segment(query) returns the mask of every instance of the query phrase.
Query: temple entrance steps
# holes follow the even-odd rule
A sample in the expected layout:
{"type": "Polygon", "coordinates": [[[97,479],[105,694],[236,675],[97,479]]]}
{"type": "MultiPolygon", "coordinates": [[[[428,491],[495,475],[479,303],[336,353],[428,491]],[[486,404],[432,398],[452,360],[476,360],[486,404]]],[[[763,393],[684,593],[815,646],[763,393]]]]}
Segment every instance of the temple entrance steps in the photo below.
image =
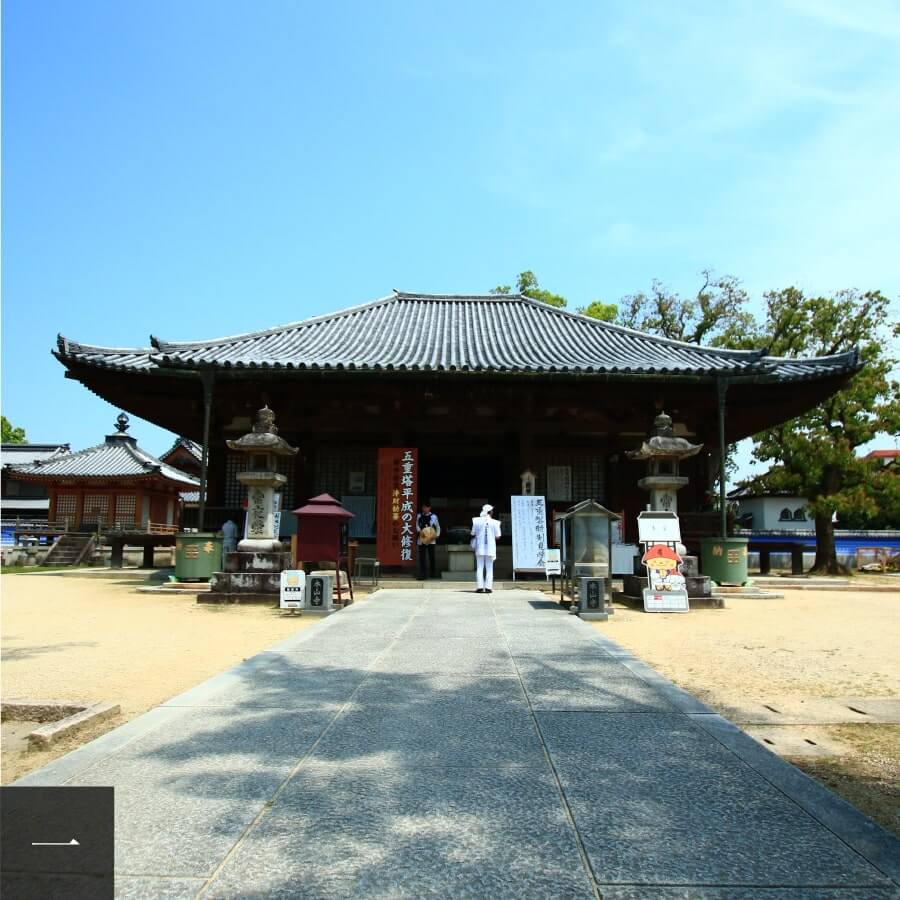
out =
{"type": "Polygon", "coordinates": [[[95,537],[90,534],[82,534],[64,533],[53,545],[42,562],[40,566],[73,566],[79,564],[89,557],[95,546],[95,537]]]}

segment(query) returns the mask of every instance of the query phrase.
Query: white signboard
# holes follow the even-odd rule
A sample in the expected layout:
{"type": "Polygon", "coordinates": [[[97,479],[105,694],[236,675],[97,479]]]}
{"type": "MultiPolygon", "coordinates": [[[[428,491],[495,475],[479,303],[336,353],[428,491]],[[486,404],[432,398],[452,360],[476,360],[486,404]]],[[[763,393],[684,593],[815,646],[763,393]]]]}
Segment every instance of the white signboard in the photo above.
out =
{"type": "Polygon", "coordinates": [[[301,570],[283,570],[280,577],[280,609],[304,609],[304,600],[306,581],[306,573],[301,570]]]}
{"type": "Polygon", "coordinates": [[[638,515],[639,539],[643,545],[642,562],[647,570],[648,586],[643,592],[644,609],[648,612],[689,612],[689,605],[685,578],[681,571],[682,559],[678,551],[680,540],[680,524],[676,513],[667,511],[645,511],[638,515]]]}
{"type": "Polygon", "coordinates": [[[282,494],[276,491],[273,495],[273,532],[275,540],[278,540],[280,535],[282,501],[282,494]]]}
{"type": "Polygon", "coordinates": [[[668,592],[661,592],[657,593],[650,589],[643,590],[644,610],[648,612],[689,612],[689,605],[686,591],[668,592]]]}
{"type": "Polygon", "coordinates": [[[541,496],[527,496],[520,495],[511,497],[511,526],[513,553],[513,571],[532,571],[545,572],[547,547],[546,510],[545,498],[541,496]]]}
{"type": "Polygon", "coordinates": [[[645,511],[638,514],[638,540],[642,543],[650,543],[657,542],[678,544],[681,540],[679,519],[676,513],[664,511],[645,511]]]}
{"type": "Polygon", "coordinates": [[[547,548],[545,555],[545,572],[548,578],[552,575],[561,575],[561,550],[558,548],[547,548]]]}

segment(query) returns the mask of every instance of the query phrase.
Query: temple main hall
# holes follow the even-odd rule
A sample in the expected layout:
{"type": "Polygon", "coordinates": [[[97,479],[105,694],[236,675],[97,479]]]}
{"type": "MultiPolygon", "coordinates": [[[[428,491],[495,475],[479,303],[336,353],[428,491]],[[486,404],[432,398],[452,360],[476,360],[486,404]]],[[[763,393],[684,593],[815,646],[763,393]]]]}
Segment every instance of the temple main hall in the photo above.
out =
{"type": "MultiPolygon", "coordinates": [[[[712,495],[718,470],[720,413],[724,419],[724,441],[729,444],[800,414],[842,387],[861,365],[856,352],[821,358],[793,359],[770,357],[764,352],[717,349],[661,338],[552,307],[523,295],[437,295],[395,292],[383,298],[314,318],[234,336],[192,341],[152,338],[146,347],[110,348],[59,336],[55,355],[70,377],[121,409],[206,446],[204,518],[209,529],[240,513],[245,499],[236,476],[243,462],[224,442],[248,432],[257,410],[266,405],[275,412],[280,435],[300,452],[281,462],[286,477],[281,508],[291,510],[317,494],[330,493],[355,514],[350,535],[362,543],[376,539],[380,448],[416,448],[416,501],[430,500],[446,533],[456,527],[465,528],[484,502],[492,503],[502,519],[509,511],[509,496],[521,493],[523,473],[533,473],[535,493],[546,497],[548,518],[589,497],[624,515],[622,541],[649,497],[637,486],[645,468],[625,454],[641,445],[661,411],[670,415],[676,435],[704,448],[681,466],[690,483],[677,496],[686,536],[715,531],[712,495]]],[[[295,529],[294,517],[285,514],[280,529],[284,537],[295,529]]]]}

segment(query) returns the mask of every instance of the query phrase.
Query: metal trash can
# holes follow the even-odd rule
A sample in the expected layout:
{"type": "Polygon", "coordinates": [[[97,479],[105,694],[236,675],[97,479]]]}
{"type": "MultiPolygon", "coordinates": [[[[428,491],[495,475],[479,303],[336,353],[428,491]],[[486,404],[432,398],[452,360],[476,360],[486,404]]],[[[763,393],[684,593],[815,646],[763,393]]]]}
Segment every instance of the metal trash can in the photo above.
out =
{"type": "Polygon", "coordinates": [[[726,538],[701,538],[701,566],[703,575],[709,576],[714,583],[722,585],[744,585],[748,580],[748,539],[743,537],[730,537],[726,538]]]}
{"type": "Polygon", "coordinates": [[[208,581],[216,571],[221,571],[222,561],[223,538],[215,533],[199,532],[195,533],[185,533],[176,535],[175,577],[180,581],[208,581]]]}

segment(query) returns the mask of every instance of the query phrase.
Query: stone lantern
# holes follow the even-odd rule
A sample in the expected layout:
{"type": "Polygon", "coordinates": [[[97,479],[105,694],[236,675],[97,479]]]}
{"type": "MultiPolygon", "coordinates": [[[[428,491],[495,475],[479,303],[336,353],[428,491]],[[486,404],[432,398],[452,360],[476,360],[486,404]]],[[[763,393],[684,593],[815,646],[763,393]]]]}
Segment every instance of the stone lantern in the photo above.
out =
{"type": "Polygon", "coordinates": [[[662,411],[654,420],[654,429],[652,435],[644,441],[639,449],[627,452],[627,456],[631,459],[647,461],[647,474],[637,482],[639,487],[650,492],[651,498],[650,508],[654,511],[677,512],[677,492],[688,483],[689,479],[679,473],[680,462],[697,454],[702,448],[703,444],[695,445],[680,437],[675,437],[671,417],[662,411]]]}
{"type": "Polygon", "coordinates": [[[246,486],[248,495],[248,521],[247,536],[236,545],[239,552],[280,552],[283,548],[274,531],[275,514],[274,495],[287,481],[286,477],[277,471],[277,457],[297,455],[298,448],[292,447],[278,435],[278,430],[274,423],[275,416],[272,410],[266,406],[259,411],[251,432],[236,440],[227,440],[227,445],[231,450],[246,454],[248,458],[247,469],[237,475],[238,482],[246,486]]]}
{"type": "Polygon", "coordinates": [[[197,596],[201,602],[230,602],[277,601],[281,584],[281,572],[290,567],[290,552],[285,552],[275,532],[274,493],[286,483],[286,477],[276,471],[278,457],[294,456],[298,451],[278,436],[273,413],[267,406],[258,411],[252,431],[237,440],[226,442],[230,449],[248,455],[248,467],[236,477],[248,490],[247,537],[238,543],[236,552],[225,553],[224,571],[212,573],[210,591],[197,596]]]}

